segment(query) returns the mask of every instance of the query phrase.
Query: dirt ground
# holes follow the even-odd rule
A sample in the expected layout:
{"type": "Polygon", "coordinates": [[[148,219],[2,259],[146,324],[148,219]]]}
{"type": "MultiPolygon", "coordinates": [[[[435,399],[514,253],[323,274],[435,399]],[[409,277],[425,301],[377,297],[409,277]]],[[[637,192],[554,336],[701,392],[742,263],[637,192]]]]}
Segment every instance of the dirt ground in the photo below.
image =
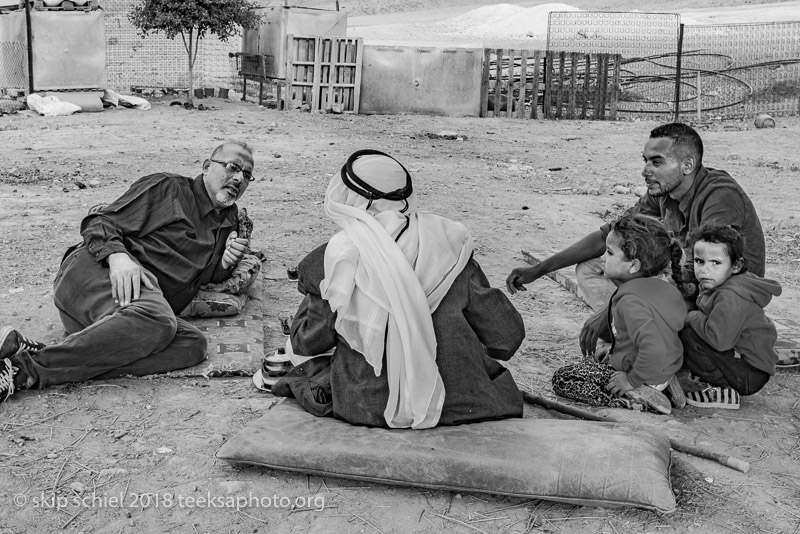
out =
{"type": "MultiPolygon", "coordinates": [[[[249,378],[199,379],[125,379],[75,384],[22,392],[0,406],[0,534],[67,531],[89,533],[404,532],[677,533],[798,533],[800,525],[800,372],[781,370],[759,394],[745,399],[740,411],[684,409],[668,417],[615,410],[613,415],[659,428],[672,437],[750,461],[747,475],[689,455],[673,452],[672,481],[679,507],[668,517],[634,509],[586,508],[544,501],[386,486],[234,465],[213,458],[222,442],[273,406],[277,399],[254,388],[249,378]],[[265,508],[177,506],[177,498],[248,496],[274,497],[281,505],[265,508]],[[73,498],[89,496],[84,507],[73,498]]],[[[643,120],[611,122],[541,121],[413,116],[357,116],[274,111],[248,103],[207,99],[208,111],[190,111],[156,101],[150,111],[116,110],[52,118],[16,114],[0,116],[0,324],[12,324],[34,339],[53,340],[62,332],[52,301],[52,281],[64,250],[79,239],[79,222],[90,206],[116,198],[138,177],[161,170],[196,175],[209,151],[225,138],[242,138],[254,145],[257,178],[241,201],[255,221],[253,245],[267,253],[265,301],[270,318],[291,314],[301,298],[285,276],[286,270],[337,230],[321,210],[326,183],[353,150],[370,147],[387,151],[406,164],[414,178],[422,209],[463,221],[474,234],[477,258],[494,286],[502,286],[510,269],[523,263],[522,250],[542,256],[573,242],[637,199],[633,193],[614,193],[614,186],[639,187],[641,150],[654,122],[643,120]]],[[[785,291],[767,309],[772,316],[797,320],[800,285],[800,158],[797,152],[800,118],[780,118],[776,129],[756,129],[750,121],[696,123],[706,143],[706,165],[728,170],[749,193],[762,219],[768,246],[767,276],[779,280],[785,291]]],[[[590,309],[555,282],[544,278],[511,299],[525,318],[527,339],[509,365],[522,389],[552,397],[549,380],[555,368],[580,358],[576,336],[590,309]]],[[[526,417],[561,417],[539,408],[527,407],[526,417]]],[[[265,348],[268,354],[283,342],[268,334],[265,348]]]]}

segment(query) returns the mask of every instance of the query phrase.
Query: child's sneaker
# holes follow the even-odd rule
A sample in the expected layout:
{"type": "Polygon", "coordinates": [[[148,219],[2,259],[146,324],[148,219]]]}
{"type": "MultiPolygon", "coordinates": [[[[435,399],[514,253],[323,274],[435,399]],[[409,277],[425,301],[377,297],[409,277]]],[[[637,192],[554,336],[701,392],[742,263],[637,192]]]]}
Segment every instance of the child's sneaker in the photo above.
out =
{"type": "Polygon", "coordinates": [[[648,385],[643,385],[625,393],[624,396],[636,402],[644,405],[651,410],[661,414],[668,415],[671,413],[671,404],[668,398],[663,393],[648,385]]]}
{"type": "Polygon", "coordinates": [[[715,387],[709,387],[703,390],[688,392],[686,395],[686,402],[694,407],[705,408],[740,409],[741,398],[738,392],[731,388],[715,387]]]}
{"type": "Polygon", "coordinates": [[[782,368],[786,369],[787,368],[800,367],[800,354],[796,349],[788,350],[779,351],[779,359],[776,363],[776,368],[780,369],[782,368]]]}
{"type": "Polygon", "coordinates": [[[700,378],[693,374],[688,369],[682,368],[676,374],[676,380],[684,393],[701,390],[708,388],[710,385],[702,381],[700,378]]]}
{"type": "Polygon", "coordinates": [[[673,406],[678,409],[682,409],[687,404],[687,399],[682,388],[677,376],[673,375],[667,384],[665,391],[670,398],[673,406]]]}

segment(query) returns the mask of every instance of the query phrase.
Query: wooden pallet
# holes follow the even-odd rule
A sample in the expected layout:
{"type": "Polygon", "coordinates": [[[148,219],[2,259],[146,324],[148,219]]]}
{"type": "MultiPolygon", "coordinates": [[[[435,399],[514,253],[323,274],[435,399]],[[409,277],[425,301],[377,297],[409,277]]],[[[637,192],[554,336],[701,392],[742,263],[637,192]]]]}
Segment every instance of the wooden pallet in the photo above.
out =
{"type": "Polygon", "coordinates": [[[302,109],[313,112],[351,113],[358,114],[360,97],[363,40],[359,38],[336,38],[313,36],[299,36],[287,35],[287,41],[289,49],[286,78],[286,105],[284,109],[302,109]]]}
{"type": "Polygon", "coordinates": [[[83,5],[76,5],[72,0],[63,0],[58,6],[48,6],[44,4],[43,0],[34,0],[34,9],[42,11],[80,11],[84,12],[93,11],[99,9],[99,5],[97,0],[91,0],[87,3],[83,5]]]}

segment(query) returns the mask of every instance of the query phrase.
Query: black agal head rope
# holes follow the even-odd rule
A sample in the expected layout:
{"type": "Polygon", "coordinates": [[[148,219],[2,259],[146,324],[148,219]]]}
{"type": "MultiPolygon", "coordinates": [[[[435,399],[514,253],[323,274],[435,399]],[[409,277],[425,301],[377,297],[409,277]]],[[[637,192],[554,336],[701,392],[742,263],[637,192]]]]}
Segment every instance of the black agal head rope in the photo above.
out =
{"type": "Polygon", "coordinates": [[[349,157],[346,163],[341,170],[341,177],[344,184],[350,189],[369,200],[367,210],[371,207],[373,200],[377,200],[384,199],[392,201],[397,201],[401,200],[405,201],[405,206],[401,211],[401,213],[408,209],[408,203],[407,198],[411,195],[413,190],[410,175],[405,167],[399,162],[390,156],[380,151],[371,149],[364,149],[355,152],[349,157]],[[383,192],[373,187],[360,178],[353,170],[353,164],[359,157],[367,155],[381,155],[396,161],[404,171],[406,176],[406,183],[402,188],[389,192],[383,192]]]}

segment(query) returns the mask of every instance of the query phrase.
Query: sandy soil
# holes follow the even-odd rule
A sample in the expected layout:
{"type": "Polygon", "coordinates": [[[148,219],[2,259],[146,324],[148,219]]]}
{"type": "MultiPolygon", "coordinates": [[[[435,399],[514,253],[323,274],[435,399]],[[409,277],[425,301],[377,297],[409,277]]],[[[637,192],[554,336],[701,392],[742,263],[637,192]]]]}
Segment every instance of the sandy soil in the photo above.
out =
{"type": "MultiPolygon", "coordinates": [[[[23,392],[0,406],[0,532],[194,533],[199,532],[368,532],[727,533],[796,533],[800,527],[800,374],[783,370],[736,412],[687,408],[668,417],[619,411],[615,415],[659,428],[675,438],[745,459],[753,465],[748,475],[691,456],[673,453],[672,481],[680,507],[669,517],[631,509],[607,510],[468,493],[461,494],[368,484],[233,465],[213,459],[218,446],[250,421],[266,412],[276,401],[243,378],[202,380],[162,378],[101,381],[23,392]],[[166,505],[163,497],[278,496],[297,504],[314,499],[316,511],[290,507],[237,509],[166,505]],[[106,496],[95,506],[74,506],[74,496],[106,496]],[[162,497],[161,506],[134,501],[143,492],[162,497]],[[124,507],[107,501],[121,492],[125,497],[124,507]],[[66,508],[48,499],[54,495],[68,499],[66,508]]],[[[209,111],[188,111],[157,101],[151,111],[117,110],[55,118],[8,115],[0,117],[3,146],[0,173],[0,324],[13,324],[32,337],[49,340],[61,333],[50,287],[64,249],[79,239],[79,223],[89,206],[116,198],[138,177],[162,169],[194,176],[207,152],[226,137],[243,137],[255,146],[258,178],[242,202],[256,222],[253,244],[268,253],[265,299],[271,318],[293,312],[300,298],[284,271],[336,231],[320,207],[328,180],[352,151],[369,146],[392,152],[413,172],[422,207],[465,222],[474,234],[477,258],[494,286],[501,286],[510,268],[523,263],[521,249],[544,256],[599,226],[605,218],[636,201],[633,194],[614,194],[614,185],[639,186],[641,151],[652,121],[614,122],[540,121],[412,116],[310,115],[212,99],[209,111]],[[463,141],[437,138],[442,131],[458,132],[463,141]]],[[[786,118],[775,129],[757,130],[749,121],[697,124],[706,141],[707,165],[728,170],[750,194],[763,221],[768,241],[768,276],[780,280],[785,292],[767,308],[774,317],[797,317],[800,288],[800,158],[796,149],[800,118],[786,118]]],[[[522,388],[552,397],[548,381],[554,369],[579,357],[576,334],[590,310],[559,285],[545,278],[512,298],[526,321],[527,340],[509,365],[522,388]]],[[[528,417],[558,417],[538,408],[528,408],[528,417]]],[[[276,349],[278,340],[267,337],[266,350],[276,349]]]]}

